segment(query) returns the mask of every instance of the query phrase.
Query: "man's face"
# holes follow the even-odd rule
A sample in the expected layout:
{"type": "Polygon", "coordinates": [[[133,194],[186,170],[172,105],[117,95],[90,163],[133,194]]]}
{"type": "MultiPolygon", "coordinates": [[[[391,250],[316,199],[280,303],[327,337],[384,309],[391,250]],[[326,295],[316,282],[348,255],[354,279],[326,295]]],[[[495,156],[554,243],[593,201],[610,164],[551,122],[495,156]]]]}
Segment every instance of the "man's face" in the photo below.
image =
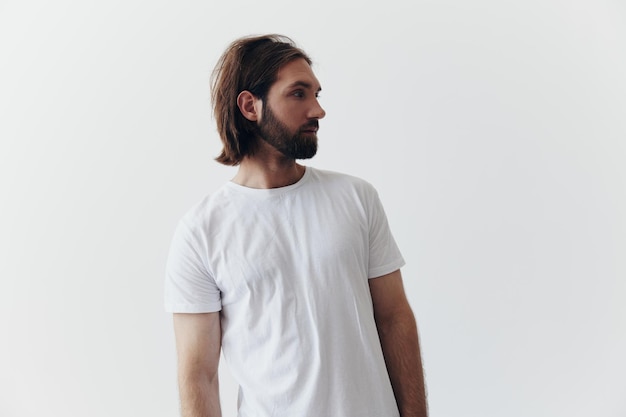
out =
{"type": "Polygon", "coordinates": [[[321,88],[308,63],[303,59],[297,59],[287,64],[279,70],[276,81],[270,89],[262,109],[261,118],[258,122],[259,133],[262,139],[290,159],[305,159],[312,158],[317,150],[317,140],[318,120],[324,117],[325,113],[318,101],[318,95],[321,88]]]}

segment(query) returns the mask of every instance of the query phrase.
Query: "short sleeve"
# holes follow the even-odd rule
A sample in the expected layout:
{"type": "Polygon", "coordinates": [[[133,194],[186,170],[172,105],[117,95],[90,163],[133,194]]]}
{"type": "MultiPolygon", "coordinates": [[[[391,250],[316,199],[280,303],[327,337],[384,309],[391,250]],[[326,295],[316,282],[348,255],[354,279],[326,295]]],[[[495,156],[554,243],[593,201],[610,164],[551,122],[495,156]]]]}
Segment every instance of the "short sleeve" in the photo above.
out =
{"type": "Polygon", "coordinates": [[[368,216],[369,226],[369,255],[368,278],[375,278],[395,271],[403,266],[405,262],[391,232],[383,206],[376,191],[372,187],[372,192],[370,200],[368,216]]]}
{"type": "Polygon", "coordinates": [[[195,231],[181,219],[176,229],[171,244],[166,267],[166,273],[164,289],[164,299],[166,311],[176,313],[207,313],[221,310],[221,304],[220,291],[206,265],[207,249],[203,243],[200,230],[195,231]]]}

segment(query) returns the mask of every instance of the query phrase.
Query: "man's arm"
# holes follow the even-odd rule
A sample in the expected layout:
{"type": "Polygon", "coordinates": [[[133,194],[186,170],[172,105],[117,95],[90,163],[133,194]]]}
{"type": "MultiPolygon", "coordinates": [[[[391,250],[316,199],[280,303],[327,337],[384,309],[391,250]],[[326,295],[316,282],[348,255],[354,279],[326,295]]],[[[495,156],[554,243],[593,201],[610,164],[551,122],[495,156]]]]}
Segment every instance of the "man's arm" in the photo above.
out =
{"type": "Polygon", "coordinates": [[[388,372],[401,417],[427,417],[426,397],[423,372],[416,324],[414,316],[404,291],[400,269],[381,277],[370,279],[369,284],[373,303],[375,319],[388,372]]]}
{"type": "Polygon", "coordinates": [[[174,326],[178,359],[178,377],[182,417],[221,417],[221,410],[219,398],[218,368],[221,345],[221,336],[219,312],[212,313],[192,314],[174,313],[174,326]]]}

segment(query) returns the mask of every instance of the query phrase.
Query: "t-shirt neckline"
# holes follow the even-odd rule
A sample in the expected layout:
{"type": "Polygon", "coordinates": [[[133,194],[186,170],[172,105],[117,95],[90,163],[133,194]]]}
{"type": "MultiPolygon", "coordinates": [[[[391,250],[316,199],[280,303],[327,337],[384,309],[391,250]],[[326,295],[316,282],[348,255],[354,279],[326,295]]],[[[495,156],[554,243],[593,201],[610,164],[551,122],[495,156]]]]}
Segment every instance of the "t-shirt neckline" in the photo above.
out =
{"type": "Polygon", "coordinates": [[[226,187],[231,190],[253,196],[272,196],[284,194],[290,192],[306,183],[311,175],[313,168],[304,165],[305,170],[303,176],[295,183],[285,186],[276,188],[264,189],[247,187],[236,183],[232,181],[226,182],[226,187]]]}

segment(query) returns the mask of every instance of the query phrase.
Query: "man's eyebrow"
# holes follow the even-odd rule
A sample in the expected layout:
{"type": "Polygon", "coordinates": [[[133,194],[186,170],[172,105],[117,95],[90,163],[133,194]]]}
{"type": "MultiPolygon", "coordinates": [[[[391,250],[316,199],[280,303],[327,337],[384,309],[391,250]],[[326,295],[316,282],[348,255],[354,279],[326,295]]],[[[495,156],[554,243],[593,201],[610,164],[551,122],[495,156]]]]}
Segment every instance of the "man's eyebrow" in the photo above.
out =
{"type": "MultiPolygon", "coordinates": [[[[290,89],[296,87],[302,87],[308,89],[312,89],[313,87],[313,85],[311,83],[303,81],[295,81],[286,88],[290,89]]],[[[322,90],[321,85],[319,88],[318,86],[317,92],[318,92],[322,90]]]]}

